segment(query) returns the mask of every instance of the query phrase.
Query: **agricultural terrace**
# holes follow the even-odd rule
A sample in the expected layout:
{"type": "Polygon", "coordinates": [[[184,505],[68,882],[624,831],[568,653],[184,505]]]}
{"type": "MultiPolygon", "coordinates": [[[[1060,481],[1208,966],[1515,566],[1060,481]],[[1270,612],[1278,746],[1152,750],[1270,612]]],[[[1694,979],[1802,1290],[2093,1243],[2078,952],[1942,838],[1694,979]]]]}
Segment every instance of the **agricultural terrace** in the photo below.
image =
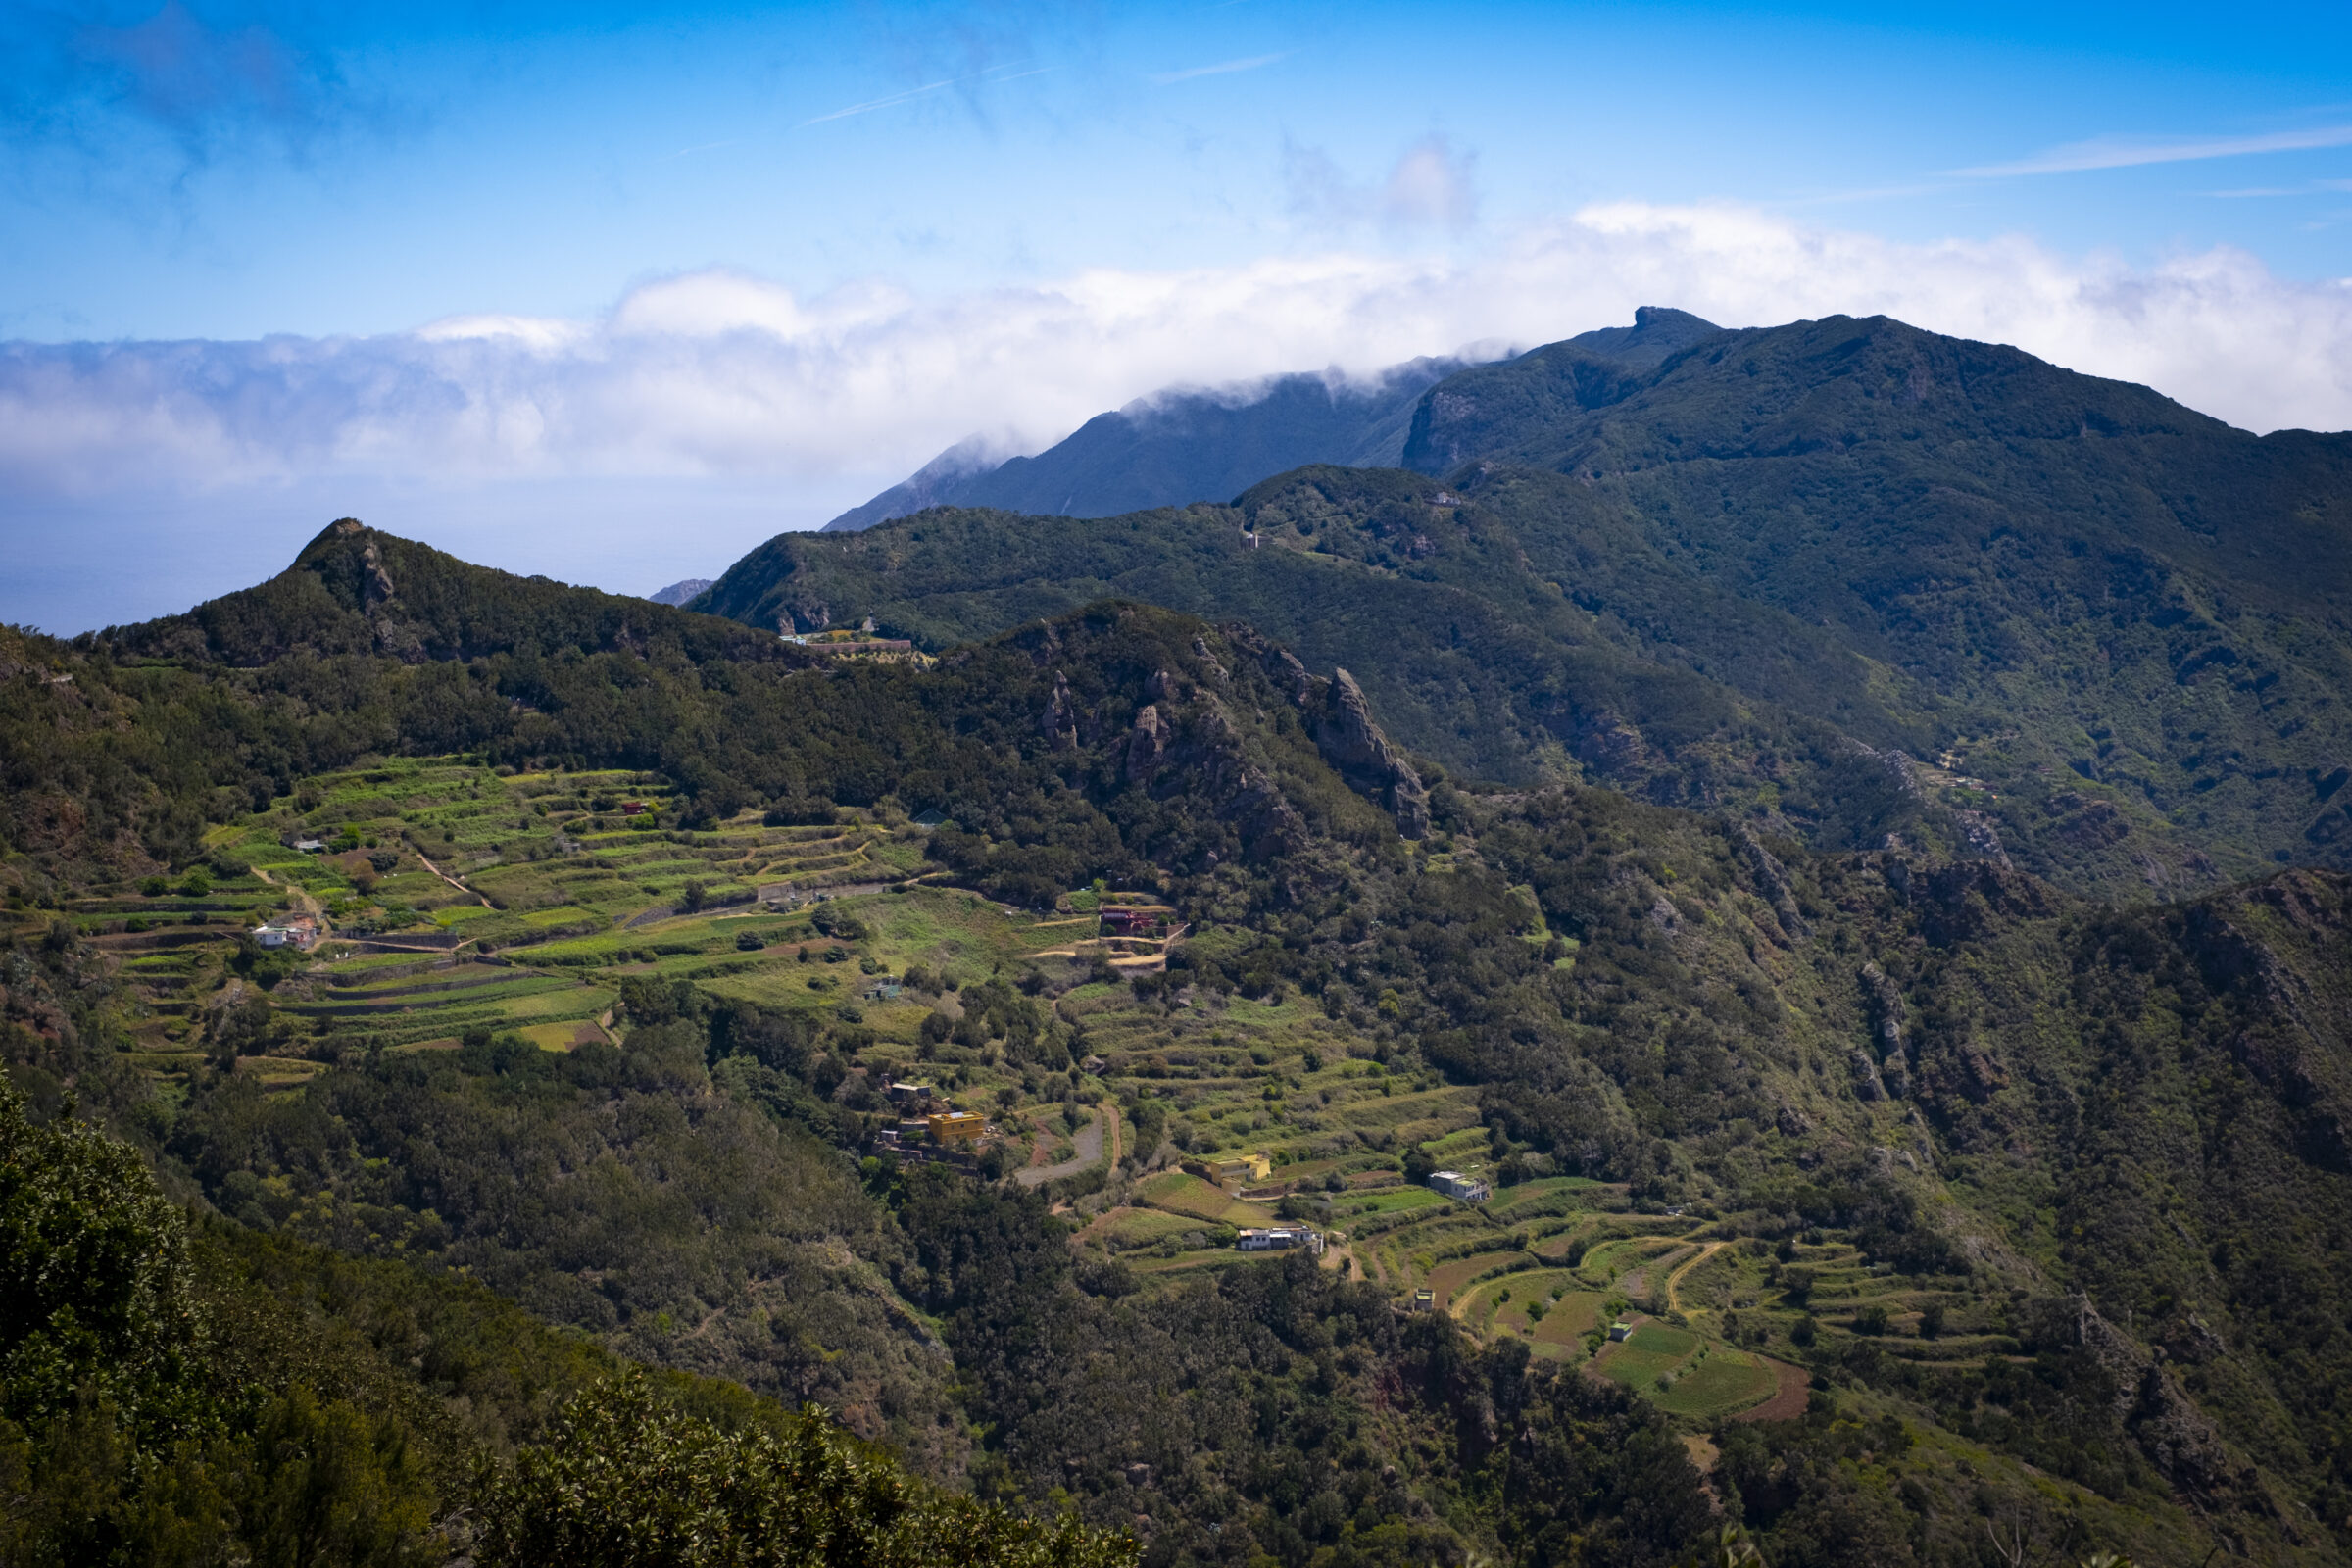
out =
{"type": "MultiPolygon", "coordinates": [[[[1071,1221],[1075,1246],[1123,1262],[1141,1281],[1200,1268],[1279,1266],[1284,1253],[1236,1253],[1240,1227],[1306,1223],[1328,1238],[1322,1264],[1376,1284],[1405,1308],[1418,1289],[1481,1338],[1519,1337],[1539,1356],[1577,1361],[1695,1423],[1802,1395],[1791,1361],[1848,1335],[1929,1366],[2015,1350],[1964,1281],[1902,1276],[1821,1235],[1767,1244],[1720,1235],[1701,1217],[1635,1213],[1624,1189],[1570,1175],[1535,1175],[1469,1206],[1406,1179],[1406,1165],[1496,1174],[1508,1150],[1482,1121],[1474,1092],[1426,1070],[1391,1070],[1392,1044],[1296,993],[1156,983],[1179,943],[1199,976],[1246,939],[1219,928],[1187,929],[1151,890],[1074,889],[1049,910],[1014,909],[955,886],[928,857],[929,830],[893,811],[824,808],[684,823],[667,780],[629,772],[509,771],[447,759],[393,761],[305,780],[268,809],[214,831],[207,867],[111,890],[63,910],[138,987],[132,1056],[168,1084],[223,1067],[282,1089],[354,1051],[431,1051],[504,1038],[558,1052],[625,1035],[624,983],[649,978],[804,1017],[828,1050],[843,1126],[890,1126],[889,1081],[913,1078],[992,1124],[980,1172],[1041,1187],[1071,1221]],[[251,927],[307,913],[326,932],[313,952],[258,947],[251,927]],[[1265,1177],[1216,1185],[1203,1159],[1262,1154],[1265,1177]],[[1622,1345],[1605,1334],[1620,1319],[1637,1325],[1622,1345]]],[[[19,908],[20,935],[56,915],[19,908]]]]}

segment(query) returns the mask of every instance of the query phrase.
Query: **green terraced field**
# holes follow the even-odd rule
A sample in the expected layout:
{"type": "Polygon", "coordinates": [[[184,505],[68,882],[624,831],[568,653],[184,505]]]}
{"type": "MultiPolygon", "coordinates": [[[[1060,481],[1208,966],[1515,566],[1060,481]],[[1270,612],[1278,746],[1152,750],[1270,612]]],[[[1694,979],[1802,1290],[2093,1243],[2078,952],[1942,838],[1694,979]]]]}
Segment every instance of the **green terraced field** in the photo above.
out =
{"type": "Polygon", "coordinates": [[[1343,1218],[1359,1218],[1370,1215],[1385,1215],[1441,1207],[1450,1202],[1445,1197],[1425,1187],[1405,1187],[1338,1199],[1333,1205],[1335,1216],[1343,1218]]]}
{"type": "Polygon", "coordinates": [[[1152,1207],[1213,1224],[1222,1223],[1239,1227],[1269,1224],[1275,1218],[1269,1209],[1233,1199],[1221,1189],[1196,1176],[1169,1172],[1143,1185],[1138,1196],[1152,1207]]]}
{"type": "Polygon", "coordinates": [[[1704,1419],[1753,1406],[1771,1396],[1776,1384],[1774,1372],[1757,1357],[1717,1346],[1702,1362],[1675,1380],[1672,1388],[1657,1397],[1657,1403],[1676,1414],[1704,1419]]]}
{"type": "MultiPolygon", "coordinates": [[[[1393,1283],[1467,1279],[1494,1259],[1417,1264],[1423,1251],[1492,1250],[1488,1215],[1395,1179],[1400,1151],[1416,1143],[1442,1164],[1482,1171],[1491,1157],[1474,1093],[1427,1073],[1390,1073],[1371,1041],[1296,992],[1252,1000],[1228,991],[1144,1000],[1090,954],[1095,926],[1071,897],[1057,910],[1020,911],[942,882],[923,858],[928,834],[902,818],[841,808],[830,822],[770,825],[756,813],[686,827],[665,780],[624,771],[502,771],[458,758],[392,760],[298,781],[289,795],[206,836],[216,872],[202,887],[117,888],[70,912],[135,978],[148,1012],[137,1024],[138,1060],[167,1080],[197,1069],[236,1009],[264,1002],[271,1035],[240,1064],[268,1089],[287,1087],[350,1049],[436,1050],[505,1033],[554,1052],[623,1032],[621,985],[634,977],[691,981],[707,993],[858,1029],[865,1082],[911,1074],[1006,1125],[1017,1161],[1040,1137],[1058,1143],[1064,1103],[1092,1102],[1115,1084],[1130,1107],[1148,1101],[1165,1132],[1159,1157],[1264,1150],[1276,1164],[1267,1188],[1299,1194],[1322,1223],[1365,1239],[1368,1266],[1393,1283]],[[972,987],[1021,978],[1102,1073],[1019,1061],[994,1040],[922,1037],[955,1033],[972,987]],[[316,952],[260,957],[238,938],[261,919],[308,913],[327,928],[316,952]],[[932,990],[867,995],[916,967],[940,978],[932,990]],[[1349,1183],[1369,1172],[1390,1182],[1367,1189],[1349,1183]]],[[[1249,1203],[1183,1174],[1146,1172],[1113,1185],[1131,1209],[1101,1240],[1128,1250],[1274,1219],[1273,1199],[1249,1203]]],[[[1532,1239],[1606,1191],[1579,1178],[1549,1178],[1501,1192],[1493,1207],[1532,1239]]],[[[1233,936],[1210,927],[1185,939],[1212,957],[1233,936]]],[[[1108,1193],[1072,1217],[1083,1225],[1108,1193]]]]}
{"type": "Polygon", "coordinates": [[[1604,1348],[1596,1366],[1602,1375],[1644,1394],[1652,1392],[1657,1374],[1673,1372],[1696,1352],[1702,1343],[1696,1335],[1656,1322],[1641,1323],[1625,1342],[1604,1348]]]}

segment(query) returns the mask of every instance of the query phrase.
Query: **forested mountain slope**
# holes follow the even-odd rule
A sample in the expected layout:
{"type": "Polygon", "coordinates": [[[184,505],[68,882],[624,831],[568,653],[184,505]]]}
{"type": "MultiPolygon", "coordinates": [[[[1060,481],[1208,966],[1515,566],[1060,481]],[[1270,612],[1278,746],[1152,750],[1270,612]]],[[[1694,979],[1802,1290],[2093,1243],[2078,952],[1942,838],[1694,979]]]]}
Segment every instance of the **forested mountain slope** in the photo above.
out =
{"type": "MultiPolygon", "coordinates": [[[[1233,496],[1270,475],[1311,464],[1389,467],[1399,463],[1422,391],[1462,368],[1462,360],[1430,358],[1399,365],[1358,381],[1305,373],[1280,376],[1259,384],[1209,390],[1171,388],[1096,417],[1044,453],[992,463],[967,446],[954,447],[902,483],[831,521],[826,531],[853,531],[931,507],[942,505],[1090,517],[1233,496]]],[[[1632,327],[1598,329],[1571,340],[1583,353],[1645,368],[1719,329],[1684,312],[1644,307],[1632,327]]]]}
{"type": "MultiPolygon", "coordinates": [[[[1471,790],[1398,754],[1381,702],[1254,629],[1114,602],[947,650],[936,665],[836,662],[710,617],[501,576],[358,526],[330,530],[265,590],[77,644],[15,637],[0,699],[9,782],[1,1045],[38,1115],[99,1117],[146,1150],[163,1181],[257,1231],[472,1278],[626,1354],[808,1397],[983,1496],[1133,1532],[1151,1563],[1690,1562],[1736,1522],[1777,1566],[1978,1562],[1990,1530],[2042,1556],[2341,1563],[2351,1545],[2352,887],[2338,871],[2294,869],[2172,906],[2099,906],[1988,857],[1938,853],[1916,809],[1893,848],[1809,849],[1759,813],[1652,803],[1574,783],[1471,790]],[[387,953],[274,960],[221,936],[188,874],[268,898],[229,847],[332,835],[352,845],[279,873],[387,953]],[[888,876],[811,883],[711,915],[669,900],[678,875],[731,879],[796,833],[881,827],[899,860],[888,876]],[[993,1164],[899,1166],[875,1136],[899,1121],[880,1085],[916,1074],[1007,1130],[993,1164]],[[499,1022],[434,1041],[390,1026],[452,982],[513,998],[499,1022]],[[522,1031],[550,996],[603,987],[619,1002],[591,1040],[542,1051],[522,1031]],[[532,922],[531,888],[585,901],[626,864],[644,896],[592,933],[532,922]],[[1322,1259],[1238,1255],[1223,1234],[1282,1212],[1329,1235],[1322,1259]],[[423,855],[460,880],[435,909],[385,909],[368,851],[404,874],[423,855]],[[1145,956],[1087,935],[1105,898],[1163,912],[1171,933],[1145,956]],[[1275,1169],[1247,1199],[1174,1168],[1182,1156],[1259,1152],[1275,1169]],[[473,921],[498,921],[499,951],[471,976],[429,967],[473,921]],[[1491,1203],[1452,1204],[1416,1180],[1440,1162],[1493,1178],[1491,1203]],[[420,963],[427,966],[399,1002],[371,1002],[367,965],[420,963]]],[[[1467,514],[1446,549],[1508,559],[1486,514],[1394,473],[1305,475],[1250,503],[1304,571],[1377,582],[1393,506],[1467,514]]],[[[0,1457],[77,1484],[86,1444],[11,1412],[0,1457]]],[[[579,1430],[632,1431],[622,1405],[579,1430]]]]}
{"type": "MultiPolygon", "coordinates": [[[[1406,465],[1460,475],[1476,495],[1499,484],[1534,560],[1569,566],[1576,535],[1605,520],[1636,528],[1647,548],[1714,590],[1781,611],[1985,716],[1963,750],[2000,755],[2007,769],[2068,770],[2161,811],[2189,841],[2230,848],[2240,865],[2262,857],[2333,859],[2351,825],[2330,797],[2352,750],[2340,697],[2352,675],[2352,435],[2284,431],[2257,439],[2139,387],[2066,372],[2015,350],[1940,337],[1887,319],[1835,318],[1707,339],[1637,382],[1566,345],[1450,378],[1418,408],[1406,465]]],[[[1703,642],[1678,623],[1652,633],[1662,643],[1703,642]]]]}
{"type": "Polygon", "coordinates": [[[1361,383],[1308,374],[1284,375],[1258,386],[1217,391],[1170,390],[1096,417],[1045,452],[990,464],[955,447],[906,481],[827,523],[825,532],[855,531],[936,505],[1001,508],[1008,511],[1092,517],[1237,493],[1266,475],[1310,463],[1392,466],[1399,460],[1419,397],[1428,387],[1461,366],[1459,361],[1429,359],[1398,365],[1361,383]]]}
{"type": "Polygon", "coordinates": [[[2341,789],[2352,749],[2341,693],[2352,679],[2345,575],[2352,564],[2352,437],[2237,432],[2146,391],[1887,321],[1838,318],[1754,332],[1702,332],[1657,360],[1599,355],[1574,341],[1452,375],[1422,396],[1404,460],[1438,480],[1317,468],[1263,483],[1234,502],[1090,522],[935,510],[854,540],[782,535],[734,565],[700,605],[759,624],[877,618],[933,644],[977,636],[1114,591],[1260,625],[1318,662],[1344,662],[1378,700],[1403,743],[1458,771],[1511,782],[1573,772],[1665,799],[1766,807],[1821,844],[1878,843],[1884,811],[1854,786],[1825,790],[1811,780],[1878,753],[1879,777],[1941,820],[1925,842],[2012,859],[2086,892],[2169,896],[2281,861],[2342,862],[2352,846],[2341,789]],[[1756,731],[1784,738],[1759,758],[1756,731]]]}
{"type": "MultiPolygon", "coordinates": [[[[646,1543],[693,1530],[714,1549],[853,1552],[876,1564],[993,1563],[1004,1568],[1120,1568],[1135,1561],[1131,1541],[1065,1523],[1044,1527],[904,1475],[886,1452],[854,1441],[814,1413],[796,1416],[724,1381],[644,1371],[533,1318],[474,1283],[349,1256],[179,1209],[165,1200],[136,1150],[67,1114],[37,1117],[14,1084],[0,1078],[0,1557],[12,1563],[259,1562],[379,1565],[647,1560],[646,1543]]],[[[69,1065],[72,1042],[52,1041],[45,1064],[69,1065]]],[[[41,1071],[18,1048],[11,1069],[41,1071]]]]}

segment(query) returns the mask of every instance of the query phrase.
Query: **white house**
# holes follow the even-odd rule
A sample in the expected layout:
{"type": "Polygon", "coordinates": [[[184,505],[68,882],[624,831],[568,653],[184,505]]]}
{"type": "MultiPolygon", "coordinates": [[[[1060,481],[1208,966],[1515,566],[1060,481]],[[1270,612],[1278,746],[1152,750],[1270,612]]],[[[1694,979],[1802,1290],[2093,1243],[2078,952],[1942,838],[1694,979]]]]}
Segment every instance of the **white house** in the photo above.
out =
{"type": "Polygon", "coordinates": [[[1324,1239],[1320,1233],[1305,1227],[1256,1227],[1240,1229],[1236,1245],[1238,1251],[1256,1251],[1304,1249],[1318,1257],[1324,1250],[1324,1239]]]}
{"type": "Polygon", "coordinates": [[[1492,1188],[1484,1180],[1448,1170],[1432,1172],[1427,1185],[1446,1196],[1466,1203],[1482,1203],[1492,1199],[1492,1188]]]}

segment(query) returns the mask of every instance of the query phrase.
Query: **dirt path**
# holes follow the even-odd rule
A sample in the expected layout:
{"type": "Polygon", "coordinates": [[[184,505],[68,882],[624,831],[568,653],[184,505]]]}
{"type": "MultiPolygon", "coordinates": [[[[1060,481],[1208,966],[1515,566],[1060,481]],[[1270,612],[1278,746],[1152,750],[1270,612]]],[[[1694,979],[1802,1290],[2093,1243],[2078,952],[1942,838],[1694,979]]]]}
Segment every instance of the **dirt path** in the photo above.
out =
{"type": "Polygon", "coordinates": [[[805,887],[796,882],[785,881],[759,885],[756,890],[757,901],[762,903],[785,900],[806,893],[812,902],[814,894],[823,893],[829,901],[876,894],[885,891],[895,884],[877,881],[846,884],[837,886],[811,885],[805,887]]]}
{"type": "Polygon", "coordinates": [[[486,907],[490,906],[487,899],[456,878],[443,871],[412,844],[412,853],[416,854],[418,860],[429,872],[452,887],[473,899],[486,907]]]}
{"type": "Polygon", "coordinates": [[[1681,1310],[1677,1294],[1678,1287],[1683,1278],[1728,1245],[1721,1241],[1702,1243],[1697,1253],[1674,1268],[1665,1281],[1666,1306],[1671,1313],[1681,1310]]]}
{"type": "Polygon", "coordinates": [[[1025,1187],[1035,1187],[1046,1182],[1078,1174],[1098,1162],[1102,1154],[1104,1120],[1100,1108],[1097,1115],[1074,1135],[1072,1141],[1075,1152],[1074,1157],[1056,1164],[1025,1168],[1016,1172],[1014,1180],[1025,1187]]]}
{"type": "Polygon", "coordinates": [[[1033,1188],[1048,1181],[1079,1174],[1104,1158],[1105,1130],[1108,1134],[1108,1162],[1114,1165],[1119,1157],[1119,1133],[1118,1112],[1107,1102],[1095,1107],[1097,1113],[1094,1119],[1073,1137],[1076,1153],[1072,1159],[1049,1166],[1025,1168],[1015,1173],[1014,1178],[1020,1185],[1033,1188]]]}
{"type": "Polygon", "coordinates": [[[267,885],[278,888],[292,900],[299,912],[311,916],[317,923],[321,939],[333,932],[332,924],[320,903],[298,883],[279,881],[263,868],[252,867],[253,874],[267,885]]]}

